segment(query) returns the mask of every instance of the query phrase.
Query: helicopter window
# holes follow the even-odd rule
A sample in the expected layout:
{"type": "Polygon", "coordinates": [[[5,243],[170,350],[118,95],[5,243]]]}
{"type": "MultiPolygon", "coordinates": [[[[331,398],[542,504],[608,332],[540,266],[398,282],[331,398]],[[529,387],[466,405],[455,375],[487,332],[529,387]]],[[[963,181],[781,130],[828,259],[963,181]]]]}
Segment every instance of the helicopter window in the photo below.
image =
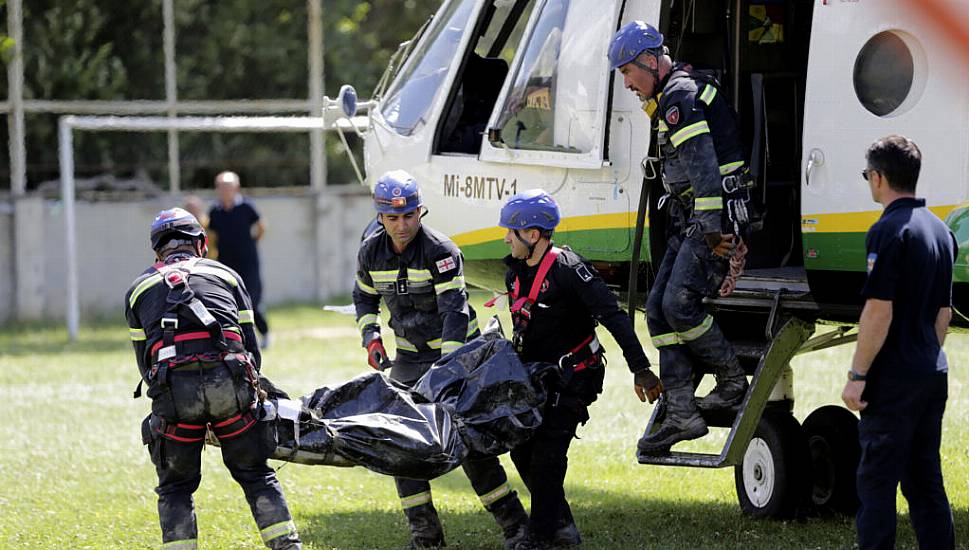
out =
{"type": "Polygon", "coordinates": [[[513,61],[514,55],[530,15],[531,10],[534,4],[534,0],[494,0],[495,11],[486,31],[479,40],[475,48],[475,53],[483,58],[492,58],[499,57],[509,64],[513,61]]]}
{"type": "Polygon", "coordinates": [[[475,4],[475,0],[453,0],[435,17],[438,23],[428,33],[411,57],[406,66],[388,91],[381,112],[388,125],[401,135],[410,135],[426,122],[428,112],[444,81],[467,25],[475,4]]]}
{"type": "Polygon", "coordinates": [[[481,24],[483,29],[456,80],[456,93],[448,105],[442,127],[442,138],[438,144],[438,153],[479,154],[488,119],[494,108],[529,16],[534,0],[494,0],[481,24]]]}
{"type": "Polygon", "coordinates": [[[556,147],[554,140],[554,91],[558,61],[562,46],[562,37],[570,0],[550,0],[541,7],[541,14],[527,42],[526,49],[512,88],[508,95],[497,125],[501,132],[499,139],[491,141],[502,143],[516,149],[534,149],[545,150],[568,149],[567,147],[556,147]]]}
{"type": "Polygon", "coordinates": [[[569,0],[546,0],[537,4],[501,104],[489,126],[488,140],[495,149],[564,153],[574,155],[575,162],[601,162],[605,116],[610,73],[604,61],[609,40],[616,24],[616,9],[609,9],[611,3],[593,2],[573,2],[569,0]]]}
{"type": "Polygon", "coordinates": [[[896,112],[909,95],[913,85],[915,66],[912,52],[904,40],[894,32],[888,31],[876,34],[862,48],[855,62],[853,79],[855,92],[859,100],[866,109],[877,116],[886,116],[896,112]]]}

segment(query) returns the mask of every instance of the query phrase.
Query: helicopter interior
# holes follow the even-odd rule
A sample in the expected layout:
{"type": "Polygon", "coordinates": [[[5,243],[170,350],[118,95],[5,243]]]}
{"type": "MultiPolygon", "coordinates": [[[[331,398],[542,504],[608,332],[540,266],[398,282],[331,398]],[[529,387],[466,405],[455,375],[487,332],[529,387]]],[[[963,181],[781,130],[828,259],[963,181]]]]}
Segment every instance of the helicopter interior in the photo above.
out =
{"type": "Polygon", "coordinates": [[[781,1],[771,0],[687,0],[664,3],[661,28],[673,58],[690,62],[695,68],[715,70],[720,76],[722,86],[733,100],[749,153],[751,172],[756,182],[753,199],[763,219],[763,228],[751,236],[747,265],[749,273],[803,279],[803,257],[800,228],[800,177],[803,110],[813,4],[810,0],[781,1]]]}

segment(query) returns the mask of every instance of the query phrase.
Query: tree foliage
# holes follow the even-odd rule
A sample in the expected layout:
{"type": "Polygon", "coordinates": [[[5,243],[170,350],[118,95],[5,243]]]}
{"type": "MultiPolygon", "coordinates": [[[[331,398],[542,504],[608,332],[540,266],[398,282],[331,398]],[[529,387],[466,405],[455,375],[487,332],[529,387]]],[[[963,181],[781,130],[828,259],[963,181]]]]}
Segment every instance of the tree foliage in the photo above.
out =
{"type": "MultiPolygon", "coordinates": [[[[32,0],[23,3],[24,29],[24,94],[27,99],[156,100],[165,99],[162,0],[32,0]]],[[[175,0],[177,87],[178,99],[304,99],[309,95],[307,0],[175,0]]],[[[323,0],[325,92],[333,96],[344,82],[355,85],[361,98],[368,98],[397,46],[411,36],[438,6],[441,0],[323,0]]],[[[250,185],[298,185],[308,183],[308,137],[301,134],[179,134],[184,188],[210,187],[212,175],[224,168],[236,169],[250,185]]],[[[74,140],[79,175],[110,174],[122,177],[141,172],[166,188],[167,172],[165,137],[163,133],[135,135],[80,133],[74,140]]],[[[28,185],[57,177],[56,115],[27,115],[28,185]]],[[[327,139],[331,183],[352,181],[352,173],[337,139],[327,139]]],[[[0,60],[12,44],[0,34],[0,60]]],[[[6,19],[5,0],[0,0],[0,16],[6,19]]],[[[0,167],[0,177],[8,181],[4,165],[0,167]]]]}

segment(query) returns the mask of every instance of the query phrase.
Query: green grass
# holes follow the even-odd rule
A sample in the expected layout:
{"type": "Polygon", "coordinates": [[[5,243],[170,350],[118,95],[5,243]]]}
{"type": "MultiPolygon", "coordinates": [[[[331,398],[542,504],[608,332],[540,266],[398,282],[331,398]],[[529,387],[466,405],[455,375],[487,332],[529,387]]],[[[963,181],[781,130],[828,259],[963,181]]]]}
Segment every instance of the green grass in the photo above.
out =
{"type": "MultiPolygon", "coordinates": [[[[138,377],[122,318],[86,325],[77,343],[68,343],[63,326],[40,324],[0,329],[0,402],[4,403],[0,439],[0,548],[148,548],[161,546],[154,496],[155,474],[140,440],[139,426],[150,405],[146,399],[130,399],[138,377]]],[[[600,329],[611,359],[604,393],[590,411],[592,418],[572,444],[566,489],[587,548],[850,548],[856,543],[852,519],[815,517],[787,522],[750,520],[741,514],[734,494],[733,469],[707,470],[637,465],[633,450],[651,409],[634,399],[630,377],[614,342],[600,329]]],[[[307,549],[406,548],[407,533],[391,479],[364,470],[285,464],[278,474],[307,549]]],[[[275,341],[264,357],[264,373],[295,396],[325,384],[339,383],[367,369],[352,319],[311,306],[292,306],[269,311],[275,341]]],[[[969,335],[951,335],[946,346],[952,368],[942,452],[946,485],[957,521],[957,537],[965,548],[969,535],[969,378],[969,335]]],[[[206,448],[203,461],[203,481],[196,498],[202,548],[261,548],[261,543],[242,494],[221,463],[218,449],[206,448]]],[[[450,548],[489,549],[499,547],[499,529],[478,502],[460,470],[433,481],[435,503],[441,513],[450,548]]],[[[819,405],[837,403],[852,347],[846,346],[795,359],[796,415],[801,420],[819,405]]],[[[916,547],[903,498],[899,497],[899,548],[916,547]]],[[[527,494],[506,456],[501,459],[528,507],[527,494]]],[[[692,448],[713,450],[722,439],[692,444],[692,448]]],[[[644,342],[649,342],[640,316],[636,323],[644,342]]],[[[482,316],[487,316],[480,295],[474,300],[482,316]]],[[[655,361],[655,349],[646,350],[655,361]]]]}

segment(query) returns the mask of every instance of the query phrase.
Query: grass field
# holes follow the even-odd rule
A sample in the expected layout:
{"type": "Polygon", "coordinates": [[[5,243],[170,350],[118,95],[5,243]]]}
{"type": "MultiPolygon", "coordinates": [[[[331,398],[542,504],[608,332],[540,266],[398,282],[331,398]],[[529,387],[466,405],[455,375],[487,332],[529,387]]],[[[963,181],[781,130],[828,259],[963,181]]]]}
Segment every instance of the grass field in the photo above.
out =
{"type": "MultiPolygon", "coordinates": [[[[124,324],[120,317],[84,327],[79,341],[70,345],[60,324],[0,328],[0,400],[5,406],[0,431],[0,548],[158,548],[161,541],[155,506],[155,474],[140,440],[139,426],[150,405],[147,400],[130,398],[138,377],[124,324]]],[[[732,469],[708,470],[637,465],[634,447],[651,409],[635,400],[628,371],[614,342],[600,328],[610,359],[605,391],[590,411],[592,418],[573,443],[566,489],[587,549],[694,548],[852,548],[855,544],[853,519],[815,516],[791,522],[755,521],[742,516],[736,499],[732,469]]],[[[364,470],[285,464],[278,474],[307,549],[406,548],[407,532],[391,479],[364,470]]],[[[306,305],[270,310],[274,346],[264,354],[263,372],[293,395],[302,395],[320,386],[349,379],[367,368],[352,319],[306,305]]],[[[949,399],[942,450],[944,472],[961,548],[969,545],[969,335],[950,335],[946,347],[951,367],[949,399]]],[[[201,548],[261,548],[261,543],[242,494],[223,467],[218,449],[205,449],[203,482],[196,496],[201,548]]],[[[442,518],[450,547],[465,549],[499,548],[499,528],[481,507],[460,470],[434,481],[434,500],[442,518]]],[[[849,345],[795,359],[796,416],[801,420],[819,405],[837,403],[852,349],[849,345]]],[[[903,498],[899,496],[899,548],[916,547],[903,498]]],[[[503,459],[514,486],[521,491],[522,485],[506,455],[503,459]]],[[[722,438],[693,444],[693,449],[715,450],[722,438]]],[[[636,325],[647,343],[641,316],[636,325]]],[[[646,350],[655,361],[655,349],[646,350]]]]}

